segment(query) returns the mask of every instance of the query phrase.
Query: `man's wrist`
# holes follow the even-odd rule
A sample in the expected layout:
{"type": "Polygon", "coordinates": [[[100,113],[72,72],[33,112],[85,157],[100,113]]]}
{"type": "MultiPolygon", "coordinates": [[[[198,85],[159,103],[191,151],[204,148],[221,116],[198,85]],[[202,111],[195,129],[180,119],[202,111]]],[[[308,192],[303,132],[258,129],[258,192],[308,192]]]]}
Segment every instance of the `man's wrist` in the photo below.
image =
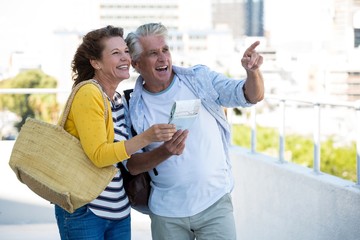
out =
{"type": "Polygon", "coordinates": [[[247,103],[250,103],[248,98],[246,94],[246,89],[245,82],[242,87],[244,97],[247,103]]]}

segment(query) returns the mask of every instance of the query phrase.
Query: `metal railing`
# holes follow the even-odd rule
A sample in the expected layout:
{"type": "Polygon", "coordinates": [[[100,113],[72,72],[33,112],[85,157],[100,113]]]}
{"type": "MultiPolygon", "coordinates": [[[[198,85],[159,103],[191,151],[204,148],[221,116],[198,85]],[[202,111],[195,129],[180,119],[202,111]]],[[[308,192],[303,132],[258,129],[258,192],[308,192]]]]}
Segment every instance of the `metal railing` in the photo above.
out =
{"type": "Polygon", "coordinates": [[[59,89],[55,88],[6,88],[0,88],[0,94],[45,94],[64,93],[70,93],[70,90],[59,89]]]}
{"type": "MultiPolygon", "coordinates": [[[[279,142],[278,157],[280,163],[285,163],[285,143],[286,109],[286,103],[292,102],[302,104],[307,104],[313,107],[313,112],[313,143],[314,147],[313,160],[313,169],[314,173],[319,174],[321,173],[320,168],[321,158],[320,149],[320,138],[321,134],[320,130],[321,122],[320,123],[321,115],[321,107],[327,106],[334,107],[344,107],[353,110],[355,114],[356,120],[356,124],[360,122],[360,101],[352,102],[344,102],[323,100],[292,98],[287,97],[283,97],[267,94],[264,101],[269,100],[278,102],[280,115],[280,120],[278,132],[279,132],[279,142]]],[[[355,129],[356,133],[356,180],[355,186],[360,188],[360,125],[357,124],[355,129]]],[[[256,134],[257,118],[256,107],[251,108],[251,144],[250,149],[252,153],[256,153],[256,140],[257,132],[256,134]]]]}
{"type": "MultiPolygon", "coordinates": [[[[314,123],[313,140],[314,147],[313,166],[313,171],[318,174],[321,173],[320,168],[321,159],[320,150],[320,129],[321,107],[326,106],[339,107],[343,107],[354,110],[356,117],[356,123],[360,123],[360,101],[354,102],[344,102],[323,100],[325,101],[310,99],[312,100],[306,99],[282,97],[276,95],[266,94],[265,101],[269,100],[278,102],[280,111],[280,122],[278,131],[279,133],[279,144],[278,155],[280,163],[285,163],[285,133],[286,111],[286,103],[293,102],[301,104],[308,104],[312,106],[314,112],[313,119],[314,123]]],[[[0,94],[37,94],[70,93],[70,90],[47,88],[18,88],[16,89],[0,89],[0,94]]],[[[355,186],[360,188],[360,125],[356,124],[356,178],[357,180],[355,186]]],[[[250,147],[251,153],[256,153],[256,135],[257,137],[256,129],[257,123],[256,110],[256,106],[251,108],[251,145],[250,147]]]]}

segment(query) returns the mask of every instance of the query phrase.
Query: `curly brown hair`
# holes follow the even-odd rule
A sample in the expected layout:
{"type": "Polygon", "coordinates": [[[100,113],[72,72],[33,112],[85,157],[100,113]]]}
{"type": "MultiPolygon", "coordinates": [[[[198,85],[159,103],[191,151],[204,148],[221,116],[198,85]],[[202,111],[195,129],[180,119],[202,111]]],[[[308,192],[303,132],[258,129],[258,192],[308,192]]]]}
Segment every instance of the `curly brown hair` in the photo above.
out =
{"type": "Polygon", "coordinates": [[[102,59],[102,52],[104,48],[103,40],[106,39],[119,36],[123,38],[123,28],[119,27],[114,27],[110,25],[106,27],[94,30],[89,32],[83,37],[82,42],[77,49],[72,61],[71,65],[72,71],[72,78],[74,81],[73,87],[74,86],[83,81],[88,80],[93,78],[95,73],[95,69],[91,66],[90,60],[102,59]]]}

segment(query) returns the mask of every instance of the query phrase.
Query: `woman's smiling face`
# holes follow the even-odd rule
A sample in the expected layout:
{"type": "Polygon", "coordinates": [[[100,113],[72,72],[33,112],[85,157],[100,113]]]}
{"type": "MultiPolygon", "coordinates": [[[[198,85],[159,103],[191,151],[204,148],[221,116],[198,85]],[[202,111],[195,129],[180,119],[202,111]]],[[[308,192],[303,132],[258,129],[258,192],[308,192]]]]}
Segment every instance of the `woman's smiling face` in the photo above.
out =
{"type": "Polygon", "coordinates": [[[98,62],[101,69],[100,73],[104,76],[105,75],[107,79],[112,79],[121,80],[128,79],[130,76],[129,71],[131,60],[128,48],[123,38],[119,37],[111,37],[103,40],[104,47],[101,60],[98,62]]]}

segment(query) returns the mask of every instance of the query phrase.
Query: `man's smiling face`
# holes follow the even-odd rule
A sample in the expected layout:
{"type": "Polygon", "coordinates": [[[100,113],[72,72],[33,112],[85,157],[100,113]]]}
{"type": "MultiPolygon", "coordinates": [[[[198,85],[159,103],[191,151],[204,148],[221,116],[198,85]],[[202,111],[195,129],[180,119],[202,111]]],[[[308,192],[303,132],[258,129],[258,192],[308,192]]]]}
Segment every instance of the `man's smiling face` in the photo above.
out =
{"type": "Polygon", "coordinates": [[[170,50],[163,36],[148,36],[140,38],[140,42],[143,48],[143,51],[138,61],[132,63],[137,71],[141,74],[145,81],[145,87],[148,91],[153,92],[159,92],[165,89],[169,86],[171,82],[173,77],[172,68],[172,60],[170,50]]]}

